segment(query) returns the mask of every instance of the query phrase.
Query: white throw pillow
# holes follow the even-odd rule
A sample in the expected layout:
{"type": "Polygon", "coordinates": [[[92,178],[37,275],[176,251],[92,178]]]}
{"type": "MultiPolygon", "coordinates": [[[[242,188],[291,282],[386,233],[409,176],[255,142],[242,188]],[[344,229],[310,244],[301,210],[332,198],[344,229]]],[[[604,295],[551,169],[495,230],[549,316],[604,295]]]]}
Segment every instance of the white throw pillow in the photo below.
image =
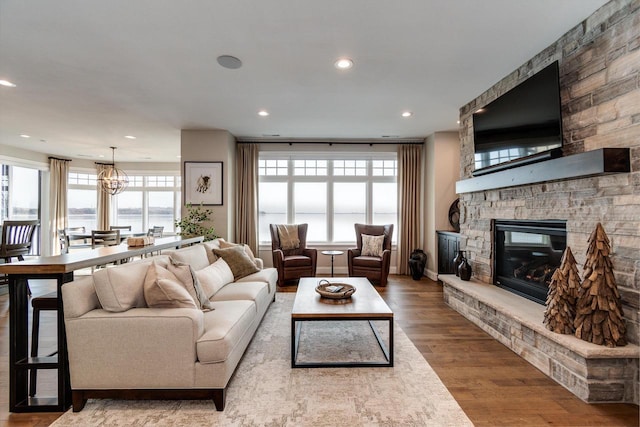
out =
{"type": "Polygon", "coordinates": [[[205,293],[206,297],[209,299],[219,291],[225,285],[234,281],[233,273],[227,263],[221,258],[209,266],[203,269],[196,271],[196,276],[205,293]]]}
{"type": "Polygon", "coordinates": [[[383,252],[384,235],[374,236],[362,234],[362,256],[370,256],[381,257],[383,252]]]}

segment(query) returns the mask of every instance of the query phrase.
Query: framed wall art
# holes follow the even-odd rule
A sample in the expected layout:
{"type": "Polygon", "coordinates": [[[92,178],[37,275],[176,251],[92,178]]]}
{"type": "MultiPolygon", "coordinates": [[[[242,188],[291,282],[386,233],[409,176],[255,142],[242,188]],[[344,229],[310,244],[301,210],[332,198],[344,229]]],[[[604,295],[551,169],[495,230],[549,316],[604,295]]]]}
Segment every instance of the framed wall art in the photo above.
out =
{"type": "Polygon", "coordinates": [[[203,205],[223,205],[223,162],[194,162],[184,161],[184,204],[203,205]]]}

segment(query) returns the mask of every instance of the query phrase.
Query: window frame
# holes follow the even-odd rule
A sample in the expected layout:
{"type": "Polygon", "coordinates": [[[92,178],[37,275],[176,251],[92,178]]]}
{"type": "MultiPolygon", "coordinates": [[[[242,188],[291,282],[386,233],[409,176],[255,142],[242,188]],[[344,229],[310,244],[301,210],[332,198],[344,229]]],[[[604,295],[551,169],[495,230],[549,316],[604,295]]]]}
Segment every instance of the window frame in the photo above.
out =
{"type": "MultiPolygon", "coordinates": [[[[398,161],[396,152],[382,152],[362,154],[350,152],[320,153],[316,152],[290,153],[271,151],[260,151],[259,156],[258,186],[264,182],[284,182],[287,186],[287,201],[286,214],[288,223],[295,223],[295,199],[294,188],[296,182],[305,183],[321,182],[327,184],[326,199],[326,229],[327,241],[307,241],[316,245],[346,246],[355,244],[355,231],[351,240],[336,240],[333,234],[335,229],[334,216],[333,196],[335,183],[364,183],[366,188],[365,205],[365,222],[370,225],[373,220],[373,183],[397,183],[398,161]],[[366,175],[334,175],[334,161],[351,161],[366,161],[366,175]],[[314,175],[300,174],[296,174],[296,162],[301,160],[316,161],[327,160],[326,174],[314,175]],[[261,168],[262,162],[277,161],[287,161],[287,175],[261,175],[261,168]],[[374,161],[394,161],[394,175],[374,174],[374,161]]],[[[261,246],[270,244],[270,240],[260,240],[261,246]]],[[[396,225],[398,220],[397,215],[397,199],[396,202],[396,225]]],[[[260,213],[257,220],[260,222],[260,213]]],[[[395,235],[393,243],[395,245],[395,235]]]]}

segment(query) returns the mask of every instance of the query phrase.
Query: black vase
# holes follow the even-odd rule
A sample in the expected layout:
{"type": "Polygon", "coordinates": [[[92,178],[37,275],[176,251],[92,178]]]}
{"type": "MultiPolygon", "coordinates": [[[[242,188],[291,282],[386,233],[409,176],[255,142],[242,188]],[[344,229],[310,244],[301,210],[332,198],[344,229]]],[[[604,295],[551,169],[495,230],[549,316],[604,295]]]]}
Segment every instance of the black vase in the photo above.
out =
{"type": "Polygon", "coordinates": [[[420,280],[423,274],[427,259],[427,255],[420,249],[415,249],[410,255],[409,261],[409,265],[412,276],[414,280],[420,280]]]}
{"type": "Polygon", "coordinates": [[[459,273],[458,268],[461,262],[464,257],[464,252],[462,251],[458,251],[457,255],[454,258],[452,262],[453,262],[453,269],[456,276],[459,276],[459,273]]]}
{"type": "Polygon", "coordinates": [[[463,258],[458,268],[458,271],[460,279],[465,281],[469,281],[471,277],[472,273],[472,269],[466,258],[463,257],[463,258]]]}

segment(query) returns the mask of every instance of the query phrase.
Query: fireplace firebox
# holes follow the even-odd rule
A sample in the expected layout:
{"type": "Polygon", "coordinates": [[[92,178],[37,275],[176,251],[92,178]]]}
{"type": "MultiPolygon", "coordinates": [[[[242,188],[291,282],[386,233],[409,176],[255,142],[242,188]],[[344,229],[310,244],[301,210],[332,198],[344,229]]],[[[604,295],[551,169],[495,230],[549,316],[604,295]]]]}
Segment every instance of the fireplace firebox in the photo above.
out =
{"type": "Polygon", "coordinates": [[[542,220],[538,221],[522,220],[517,221],[509,220],[494,220],[494,252],[493,257],[494,269],[493,279],[495,285],[541,304],[545,303],[549,284],[555,270],[559,267],[563,253],[566,247],[566,221],[558,220],[542,220]]]}

